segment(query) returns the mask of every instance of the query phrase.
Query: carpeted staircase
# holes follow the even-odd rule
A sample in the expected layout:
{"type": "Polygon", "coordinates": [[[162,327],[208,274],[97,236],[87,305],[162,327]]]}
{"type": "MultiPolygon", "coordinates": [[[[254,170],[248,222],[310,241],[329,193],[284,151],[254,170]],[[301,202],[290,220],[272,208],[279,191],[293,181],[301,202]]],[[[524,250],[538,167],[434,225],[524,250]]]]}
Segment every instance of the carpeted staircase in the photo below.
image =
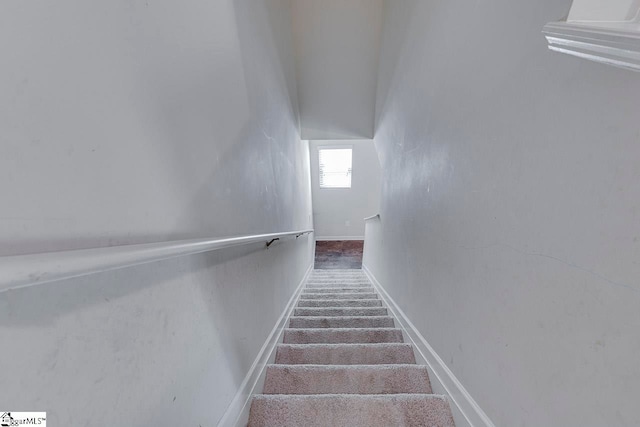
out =
{"type": "Polygon", "coordinates": [[[263,393],[253,397],[250,413],[249,427],[337,426],[352,427],[429,426],[448,427],[455,426],[446,397],[432,394],[426,366],[417,365],[412,345],[404,343],[401,330],[394,327],[394,320],[389,314],[362,270],[313,270],[285,331],[283,343],[278,346],[274,365],[268,365],[263,393]]]}

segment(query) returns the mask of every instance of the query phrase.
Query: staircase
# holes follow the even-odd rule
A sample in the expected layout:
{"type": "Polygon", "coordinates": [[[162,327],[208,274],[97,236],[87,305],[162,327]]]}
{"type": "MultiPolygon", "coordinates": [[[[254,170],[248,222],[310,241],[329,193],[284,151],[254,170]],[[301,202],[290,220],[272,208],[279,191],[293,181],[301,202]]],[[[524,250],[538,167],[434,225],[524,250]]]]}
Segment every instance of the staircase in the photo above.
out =
{"type": "Polygon", "coordinates": [[[412,345],[404,343],[401,330],[394,327],[394,320],[387,311],[374,288],[361,270],[314,270],[309,278],[285,330],[283,343],[278,345],[274,364],[267,367],[263,394],[254,396],[250,410],[249,427],[338,426],[351,427],[388,426],[455,426],[446,397],[432,394],[426,366],[417,365],[412,345]]]}

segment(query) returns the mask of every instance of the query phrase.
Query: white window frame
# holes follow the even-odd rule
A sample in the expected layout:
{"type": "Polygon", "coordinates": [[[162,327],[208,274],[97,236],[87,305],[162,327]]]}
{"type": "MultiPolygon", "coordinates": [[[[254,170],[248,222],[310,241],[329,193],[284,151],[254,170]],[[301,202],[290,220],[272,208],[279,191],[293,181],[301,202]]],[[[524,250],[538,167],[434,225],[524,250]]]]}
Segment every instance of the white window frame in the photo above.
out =
{"type": "Polygon", "coordinates": [[[353,145],[322,145],[317,147],[316,155],[318,162],[318,185],[321,190],[340,190],[351,189],[353,185],[353,176],[354,172],[353,167],[353,156],[354,154],[353,145]],[[322,186],[320,180],[321,176],[320,155],[320,150],[335,150],[337,149],[347,149],[351,150],[351,174],[350,179],[349,186],[340,187],[330,186],[322,186]]]}

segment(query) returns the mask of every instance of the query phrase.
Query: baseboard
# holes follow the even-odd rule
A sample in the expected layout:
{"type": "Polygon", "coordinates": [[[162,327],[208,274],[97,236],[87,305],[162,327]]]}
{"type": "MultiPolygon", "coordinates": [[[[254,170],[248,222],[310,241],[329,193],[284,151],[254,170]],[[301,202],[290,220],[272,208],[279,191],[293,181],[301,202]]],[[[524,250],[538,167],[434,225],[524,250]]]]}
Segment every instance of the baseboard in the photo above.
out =
{"type": "Polygon", "coordinates": [[[364,236],[320,236],[315,238],[316,241],[362,241],[364,240],[364,236]]]}
{"type": "Polygon", "coordinates": [[[416,350],[425,361],[436,378],[440,383],[450,399],[456,407],[451,409],[455,412],[456,408],[471,427],[496,427],[493,423],[435,351],[386,291],[364,263],[362,269],[378,291],[381,297],[408,337],[412,342],[416,350]]]}
{"type": "Polygon", "coordinates": [[[238,391],[225,413],[218,423],[218,427],[233,427],[246,426],[248,418],[252,395],[257,392],[266,371],[266,367],[269,362],[274,356],[277,344],[280,340],[284,331],[285,324],[291,313],[306,281],[313,268],[313,261],[306,272],[266,340],[240,386],[238,391]]]}

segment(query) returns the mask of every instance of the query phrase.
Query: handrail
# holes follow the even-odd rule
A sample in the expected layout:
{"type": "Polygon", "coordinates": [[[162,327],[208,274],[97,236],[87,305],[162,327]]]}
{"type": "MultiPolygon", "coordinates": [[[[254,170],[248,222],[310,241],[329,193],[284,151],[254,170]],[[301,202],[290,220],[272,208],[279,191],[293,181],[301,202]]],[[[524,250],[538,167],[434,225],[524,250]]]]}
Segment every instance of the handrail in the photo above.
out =
{"type": "Polygon", "coordinates": [[[255,235],[250,235],[216,239],[200,239],[180,240],[146,244],[126,245],[87,249],[0,257],[0,292],[25,287],[139,265],[176,257],[195,254],[259,242],[266,242],[291,236],[297,237],[314,232],[313,228],[305,230],[255,235]]]}
{"type": "Polygon", "coordinates": [[[364,218],[364,220],[365,222],[373,219],[380,218],[380,214],[378,214],[380,213],[376,214],[372,216],[364,218]]]}

